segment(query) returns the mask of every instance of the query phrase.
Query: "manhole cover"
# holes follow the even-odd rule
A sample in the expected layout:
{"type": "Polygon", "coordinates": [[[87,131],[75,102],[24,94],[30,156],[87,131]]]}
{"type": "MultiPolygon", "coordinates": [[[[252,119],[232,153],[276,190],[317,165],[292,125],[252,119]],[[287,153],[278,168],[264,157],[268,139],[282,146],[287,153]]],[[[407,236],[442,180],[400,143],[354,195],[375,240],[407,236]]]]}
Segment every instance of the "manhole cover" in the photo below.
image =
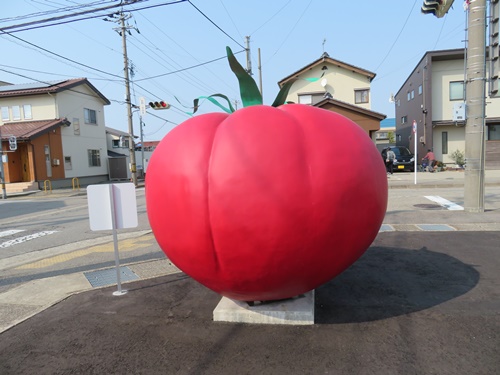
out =
{"type": "Polygon", "coordinates": [[[438,209],[442,208],[442,206],[438,204],[416,204],[413,206],[417,208],[430,209],[438,209]]]}

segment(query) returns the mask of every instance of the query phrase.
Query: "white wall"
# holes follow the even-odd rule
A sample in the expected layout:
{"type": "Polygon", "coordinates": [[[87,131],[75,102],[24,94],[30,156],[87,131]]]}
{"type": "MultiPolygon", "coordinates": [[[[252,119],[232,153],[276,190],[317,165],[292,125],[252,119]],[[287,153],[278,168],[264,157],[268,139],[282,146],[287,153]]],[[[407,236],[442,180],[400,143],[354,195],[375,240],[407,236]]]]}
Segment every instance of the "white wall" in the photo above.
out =
{"type": "Polygon", "coordinates": [[[85,85],[81,85],[72,89],[72,91],[67,90],[57,94],[57,109],[60,117],[66,117],[72,124],[68,127],[62,127],[62,134],[63,152],[65,157],[71,157],[72,165],[72,170],[65,169],[66,178],[108,174],[107,153],[106,135],[105,128],[104,108],[102,99],[85,85]],[[88,150],[99,150],[100,156],[101,166],[97,167],[93,167],[89,166],[88,155],[88,150]],[[97,124],[85,124],[84,115],[84,108],[92,109],[96,111],[97,124]],[[75,122],[79,122],[79,128],[80,134],[76,134],[75,122]]]}

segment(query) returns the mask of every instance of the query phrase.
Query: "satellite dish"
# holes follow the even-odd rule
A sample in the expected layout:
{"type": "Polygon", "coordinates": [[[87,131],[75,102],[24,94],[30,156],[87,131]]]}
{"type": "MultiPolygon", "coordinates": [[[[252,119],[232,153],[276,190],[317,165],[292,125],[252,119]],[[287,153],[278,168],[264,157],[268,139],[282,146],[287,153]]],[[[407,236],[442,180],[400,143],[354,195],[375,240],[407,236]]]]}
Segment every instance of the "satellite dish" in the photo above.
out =
{"type": "Polygon", "coordinates": [[[321,83],[320,81],[322,87],[326,87],[327,83],[327,79],[325,78],[324,77],[321,81],[321,83]]]}

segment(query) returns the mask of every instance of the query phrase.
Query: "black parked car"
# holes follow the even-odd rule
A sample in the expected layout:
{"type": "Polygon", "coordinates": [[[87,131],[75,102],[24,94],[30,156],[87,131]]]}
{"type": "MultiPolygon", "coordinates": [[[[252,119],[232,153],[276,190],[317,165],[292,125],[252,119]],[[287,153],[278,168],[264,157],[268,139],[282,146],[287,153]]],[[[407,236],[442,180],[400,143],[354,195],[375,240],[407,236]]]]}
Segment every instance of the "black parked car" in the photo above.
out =
{"type": "MultiPolygon", "coordinates": [[[[414,156],[408,148],[401,146],[391,146],[390,149],[395,153],[396,157],[393,164],[394,166],[394,171],[409,171],[414,172],[414,156]]],[[[380,152],[385,163],[387,151],[387,147],[380,152]]]]}

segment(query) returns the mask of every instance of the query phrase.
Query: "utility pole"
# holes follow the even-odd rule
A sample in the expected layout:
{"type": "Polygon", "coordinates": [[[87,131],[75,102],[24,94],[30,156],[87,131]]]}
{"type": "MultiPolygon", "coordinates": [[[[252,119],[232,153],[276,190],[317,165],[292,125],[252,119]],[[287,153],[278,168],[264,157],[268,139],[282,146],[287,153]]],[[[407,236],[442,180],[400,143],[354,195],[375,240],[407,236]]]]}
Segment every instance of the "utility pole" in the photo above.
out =
{"type": "Polygon", "coordinates": [[[137,185],[137,176],[135,152],[135,148],[133,128],[132,105],[130,91],[129,68],[127,51],[126,36],[127,32],[134,27],[130,26],[125,23],[125,21],[132,17],[121,12],[118,21],[120,24],[120,28],[113,28],[122,36],[122,43],[124,63],[124,75],[126,91],[125,100],[127,107],[128,130],[129,136],[129,146],[130,166],[132,181],[136,187],[137,185]]]}
{"type": "Polygon", "coordinates": [[[470,212],[484,212],[484,187],[485,137],[484,129],[485,123],[486,41],[486,0],[476,0],[469,3],[468,13],[468,39],[466,69],[466,104],[465,151],[466,164],[464,186],[464,210],[470,212]]]}
{"type": "Polygon", "coordinates": [[[260,92],[263,99],[263,92],[262,77],[262,73],[261,56],[261,52],[259,47],[258,50],[258,61],[259,79],[259,84],[260,92]]]}
{"type": "Polygon", "coordinates": [[[252,70],[251,62],[250,43],[250,36],[246,36],[246,51],[247,65],[247,69],[246,69],[249,75],[253,75],[252,70]]]}
{"type": "Polygon", "coordinates": [[[0,174],[2,190],[2,199],[7,199],[5,181],[4,171],[3,162],[3,156],[4,158],[2,139],[1,130],[2,126],[0,126],[0,174]]]}
{"type": "Polygon", "coordinates": [[[139,118],[140,120],[140,131],[141,149],[141,156],[142,174],[142,178],[146,177],[145,176],[145,167],[144,150],[143,131],[143,126],[145,125],[142,120],[142,116],[141,114],[139,118]]]}

